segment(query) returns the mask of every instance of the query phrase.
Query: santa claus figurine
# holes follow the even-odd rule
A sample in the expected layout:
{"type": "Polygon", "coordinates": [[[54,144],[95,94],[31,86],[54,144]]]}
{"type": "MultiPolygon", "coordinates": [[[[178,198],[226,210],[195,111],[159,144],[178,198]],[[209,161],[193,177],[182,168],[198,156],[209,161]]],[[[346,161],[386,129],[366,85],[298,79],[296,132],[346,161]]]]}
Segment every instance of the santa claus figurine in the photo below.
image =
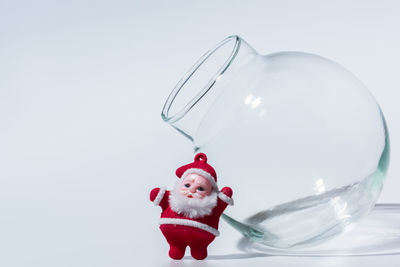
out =
{"type": "Polygon", "coordinates": [[[186,247],[190,247],[192,257],[199,260],[203,259],[207,257],[207,246],[219,235],[218,226],[220,216],[228,205],[233,205],[232,193],[232,189],[228,187],[223,187],[220,192],[217,185],[217,176],[215,170],[207,162],[207,156],[203,153],[197,153],[194,159],[194,162],[183,166],[176,170],[176,174],[180,180],[178,180],[171,191],[161,188],[154,188],[150,194],[150,199],[156,205],[161,206],[162,210],[161,217],[159,221],[160,228],[170,246],[169,255],[172,259],[180,259],[184,256],[186,247]]]}

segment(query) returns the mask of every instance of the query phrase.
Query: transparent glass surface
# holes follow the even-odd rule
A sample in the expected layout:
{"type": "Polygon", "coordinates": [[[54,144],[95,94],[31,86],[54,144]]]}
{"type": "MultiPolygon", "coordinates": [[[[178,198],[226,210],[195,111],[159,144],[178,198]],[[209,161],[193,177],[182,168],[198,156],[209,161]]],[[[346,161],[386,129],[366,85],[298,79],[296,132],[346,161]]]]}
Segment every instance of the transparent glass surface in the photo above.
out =
{"type": "Polygon", "coordinates": [[[368,90],[354,75],[338,64],[330,60],[316,55],[299,52],[280,52],[261,56],[239,36],[230,36],[201,57],[176,86],[168,97],[162,112],[162,118],[188,139],[195,153],[200,151],[206,153],[216,170],[220,181],[234,189],[235,206],[229,209],[223,218],[253,242],[270,247],[283,249],[305,247],[334,237],[365,216],[374,205],[381,191],[389,161],[389,139],[384,117],[379,106],[368,90]]]}
{"type": "Polygon", "coordinates": [[[260,243],[247,238],[242,238],[237,245],[244,254],[223,255],[213,256],[216,258],[246,258],[268,256],[362,256],[393,255],[400,255],[400,204],[377,204],[366,217],[354,227],[350,227],[345,233],[338,237],[318,245],[309,248],[289,249],[280,249],[264,246],[260,243]]]}

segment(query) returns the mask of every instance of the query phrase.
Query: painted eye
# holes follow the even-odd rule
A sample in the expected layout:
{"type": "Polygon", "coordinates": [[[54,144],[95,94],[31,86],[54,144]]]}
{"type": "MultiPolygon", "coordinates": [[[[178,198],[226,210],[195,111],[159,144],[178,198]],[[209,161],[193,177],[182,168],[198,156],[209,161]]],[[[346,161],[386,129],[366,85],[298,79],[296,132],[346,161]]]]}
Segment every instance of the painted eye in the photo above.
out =
{"type": "Polygon", "coordinates": [[[203,191],[206,190],[202,187],[198,187],[197,190],[199,191],[203,191]]]}
{"type": "Polygon", "coordinates": [[[190,183],[189,185],[188,183],[184,185],[187,189],[188,188],[190,187],[190,183]]]}

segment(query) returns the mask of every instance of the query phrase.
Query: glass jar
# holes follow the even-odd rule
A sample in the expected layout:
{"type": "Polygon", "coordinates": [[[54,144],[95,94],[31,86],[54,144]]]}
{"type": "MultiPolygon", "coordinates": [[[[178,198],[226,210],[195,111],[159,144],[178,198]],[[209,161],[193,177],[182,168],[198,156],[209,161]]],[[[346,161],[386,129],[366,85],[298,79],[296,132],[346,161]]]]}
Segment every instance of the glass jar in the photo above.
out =
{"type": "Polygon", "coordinates": [[[239,36],[230,36],[203,55],[174,88],[167,100],[162,111],[162,118],[192,142],[194,153],[205,152],[217,171],[220,182],[234,189],[235,206],[227,211],[229,215],[222,216],[226,221],[246,236],[268,246],[278,248],[289,248],[315,244],[339,234],[366,215],[375,203],[381,191],[389,160],[389,138],[383,114],[371,93],[354,75],[333,61],[313,54],[298,52],[280,52],[261,56],[239,36]]]}

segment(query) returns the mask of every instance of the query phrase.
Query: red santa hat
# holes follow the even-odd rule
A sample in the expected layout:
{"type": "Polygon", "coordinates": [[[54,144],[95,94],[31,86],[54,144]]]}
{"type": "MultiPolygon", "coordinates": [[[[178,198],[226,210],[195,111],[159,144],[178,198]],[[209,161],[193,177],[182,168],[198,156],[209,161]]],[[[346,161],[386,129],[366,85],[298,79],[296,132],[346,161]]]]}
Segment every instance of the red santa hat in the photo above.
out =
{"type": "Polygon", "coordinates": [[[194,158],[194,162],[188,164],[181,167],[176,170],[176,174],[179,178],[183,179],[184,178],[189,174],[194,173],[198,174],[204,177],[209,180],[212,185],[214,189],[218,190],[217,181],[217,176],[215,171],[213,167],[208,164],[207,163],[207,156],[203,153],[197,153],[194,158]]]}

